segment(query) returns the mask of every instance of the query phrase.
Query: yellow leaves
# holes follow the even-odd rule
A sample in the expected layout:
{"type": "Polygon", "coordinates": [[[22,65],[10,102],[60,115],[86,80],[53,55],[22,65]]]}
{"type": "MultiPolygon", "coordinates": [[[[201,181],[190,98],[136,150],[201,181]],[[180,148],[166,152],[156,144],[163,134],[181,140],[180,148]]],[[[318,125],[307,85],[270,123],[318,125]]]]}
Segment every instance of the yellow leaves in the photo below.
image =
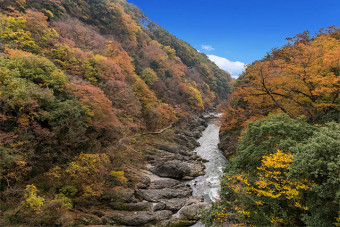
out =
{"type": "MultiPolygon", "coordinates": [[[[262,162],[262,168],[287,168],[293,160],[293,158],[292,154],[288,153],[288,154],[281,152],[283,151],[277,150],[277,153],[272,154],[268,156],[264,156],[262,162]]],[[[261,169],[261,166],[260,168],[257,169],[261,169]]],[[[277,172],[276,173],[277,175],[277,172]]]]}
{"type": "Polygon", "coordinates": [[[289,200],[296,200],[300,199],[298,190],[311,190],[311,185],[306,180],[293,182],[287,179],[287,172],[289,166],[293,160],[292,154],[288,153],[287,154],[277,149],[277,152],[273,154],[263,157],[261,166],[257,168],[260,172],[258,174],[258,180],[254,182],[255,187],[251,190],[259,196],[263,196],[272,198],[276,199],[281,197],[285,198],[289,200]]]}
{"type": "Polygon", "coordinates": [[[271,223],[274,224],[283,224],[284,222],[285,221],[281,218],[275,217],[271,217],[271,223]]]}
{"type": "Polygon", "coordinates": [[[246,211],[245,210],[238,207],[235,208],[237,209],[235,209],[237,213],[242,214],[248,217],[250,217],[250,212],[246,211]]]}
{"type": "MultiPolygon", "coordinates": [[[[105,182],[106,177],[109,176],[110,172],[109,168],[111,163],[108,155],[104,154],[80,154],[76,160],[69,163],[65,169],[61,169],[58,165],[53,168],[46,174],[55,185],[57,180],[67,184],[69,184],[60,189],[60,193],[61,192],[66,195],[73,195],[79,191],[81,192],[83,197],[96,197],[100,196],[103,192],[103,186],[105,182]]],[[[123,176],[118,174],[121,178],[119,179],[124,180],[123,176]]]]}
{"type": "Polygon", "coordinates": [[[37,195],[38,191],[38,190],[35,185],[31,184],[33,185],[28,185],[26,186],[25,195],[25,199],[23,203],[25,206],[31,209],[37,213],[41,213],[42,209],[43,205],[44,207],[44,203],[45,199],[44,198],[37,195]]]}
{"type": "Polygon", "coordinates": [[[61,177],[62,175],[62,171],[61,167],[57,166],[53,167],[50,171],[46,173],[47,176],[53,179],[57,179],[61,177]]]}
{"type": "Polygon", "coordinates": [[[296,207],[300,208],[304,210],[308,210],[308,207],[306,206],[301,205],[301,203],[299,202],[295,202],[294,206],[295,204],[295,208],[296,207]]]}
{"type": "Polygon", "coordinates": [[[84,192],[83,196],[86,197],[97,197],[101,196],[103,192],[102,187],[103,183],[98,183],[100,184],[96,183],[98,184],[83,185],[83,194],[84,192]]]}
{"type": "Polygon", "coordinates": [[[112,171],[111,170],[110,175],[115,178],[118,183],[123,184],[127,182],[128,180],[124,175],[124,171],[112,171]]]}
{"type": "Polygon", "coordinates": [[[57,203],[60,207],[60,208],[65,210],[69,210],[73,208],[73,205],[72,200],[65,196],[64,194],[60,193],[55,196],[54,200],[53,200],[49,203],[57,203]]]}
{"type": "Polygon", "coordinates": [[[256,205],[260,205],[260,206],[264,204],[263,201],[256,201],[256,203],[255,201],[256,205]]]}
{"type": "Polygon", "coordinates": [[[18,46],[26,50],[28,50],[36,53],[40,51],[40,48],[36,45],[31,36],[30,32],[25,30],[27,21],[22,17],[13,17],[0,14],[1,19],[0,22],[0,40],[6,44],[13,45],[14,47],[18,47],[18,46]]]}
{"type": "Polygon", "coordinates": [[[52,17],[53,19],[54,15],[50,10],[45,9],[41,10],[44,12],[47,17],[51,19],[52,17]]]}
{"type": "MultiPolygon", "coordinates": [[[[288,169],[293,160],[293,155],[290,153],[285,153],[278,149],[277,152],[263,157],[261,166],[257,168],[258,171],[255,177],[245,174],[225,175],[222,182],[225,186],[235,194],[236,198],[232,203],[227,203],[231,208],[223,217],[223,220],[227,220],[232,217],[231,215],[235,215],[235,212],[240,215],[245,215],[237,218],[242,222],[253,215],[264,212],[262,206],[267,208],[275,204],[277,204],[284,200],[288,207],[297,208],[304,210],[308,210],[308,207],[303,204],[300,193],[304,190],[311,190],[313,185],[306,180],[292,180],[287,177],[288,173],[288,169]],[[257,208],[249,212],[249,203],[257,208]]],[[[271,224],[285,224],[283,217],[279,217],[274,211],[271,220],[271,224]]],[[[220,216],[222,216],[220,213],[216,213],[220,216]]]]}
{"type": "Polygon", "coordinates": [[[229,176],[225,175],[224,177],[227,181],[225,184],[236,193],[241,193],[241,192],[245,193],[248,191],[250,191],[250,187],[247,186],[251,185],[248,183],[248,178],[246,175],[238,174],[237,175],[231,176],[229,176]]]}
{"type": "Polygon", "coordinates": [[[336,218],[336,222],[334,222],[334,225],[338,227],[340,226],[340,211],[338,211],[338,217],[336,218]]]}
{"type": "Polygon", "coordinates": [[[191,84],[190,85],[189,83],[188,88],[192,95],[189,99],[189,102],[194,109],[200,109],[204,110],[204,106],[202,96],[199,90],[196,88],[191,84]]]}

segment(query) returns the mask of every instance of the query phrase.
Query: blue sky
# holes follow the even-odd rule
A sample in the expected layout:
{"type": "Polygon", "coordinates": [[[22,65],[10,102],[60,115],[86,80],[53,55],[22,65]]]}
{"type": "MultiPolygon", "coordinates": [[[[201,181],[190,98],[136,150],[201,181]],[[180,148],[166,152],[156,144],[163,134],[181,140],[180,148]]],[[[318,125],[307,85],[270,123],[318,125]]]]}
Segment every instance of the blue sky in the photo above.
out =
{"type": "Polygon", "coordinates": [[[285,37],[291,37],[308,29],[313,34],[317,32],[320,28],[332,25],[340,26],[340,0],[208,0],[126,0],[129,2],[139,6],[146,15],[154,21],[179,38],[189,43],[198,50],[208,55],[217,65],[226,70],[231,72],[234,77],[238,74],[243,63],[250,63],[264,57],[268,51],[275,47],[280,47],[287,43],[285,37]]]}

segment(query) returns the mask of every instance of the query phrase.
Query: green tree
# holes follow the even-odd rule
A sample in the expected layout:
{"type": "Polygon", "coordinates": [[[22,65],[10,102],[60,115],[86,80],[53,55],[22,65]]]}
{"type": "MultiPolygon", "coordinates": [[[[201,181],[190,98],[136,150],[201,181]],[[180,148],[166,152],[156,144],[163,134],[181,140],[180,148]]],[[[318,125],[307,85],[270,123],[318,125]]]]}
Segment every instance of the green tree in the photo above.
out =
{"type": "Polygon", "coordinates": [[[307,226],[332,226],[336,221],[340,205],[340,124],[330,123],[325,126],[327,127],[322,127],[311,137],[307,141],[298,144],[290,149],[294,154],[294,161],[290,167],[291,177],[299,179],[304,178],[316,183],[316,185],[311,192],[306,193],[307,205],[309,208],[309,213],[304,215],[303,220],[307,226]]]}
{"type": "Polygon", "coordinates": [[[141,73],[140,77],[144,80],[147,85],[152,86],[158,79],[157,75],[156,74],[152,69],[148,67],[149,68],[145,68],[141,73]]]}

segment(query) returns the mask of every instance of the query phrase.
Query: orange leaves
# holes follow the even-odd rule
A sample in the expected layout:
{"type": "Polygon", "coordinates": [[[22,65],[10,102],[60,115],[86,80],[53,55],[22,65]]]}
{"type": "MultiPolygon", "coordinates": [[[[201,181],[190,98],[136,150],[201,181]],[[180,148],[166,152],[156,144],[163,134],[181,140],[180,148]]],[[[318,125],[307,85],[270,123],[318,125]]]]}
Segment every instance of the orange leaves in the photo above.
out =
{"type": "Polygon", "coordinates": [[[339,105],[336,103],[339,101],[340,83],[339,71],[340,63],[340,41],[332,36],[337,30],[333,30],[328,33],[320,33],[313,40],[308,39],[307,34],[302,34],[294,38],[295,43],[282,47],[284,48],[274,50],[270,55],[261,61],[255,62],[246,69],[246,73],[241,76],[235,88],[233,99],[231,103],[232,107],[226,110],[227,120],[225,127],[233,128],[233,126],[242,125],[252,119],[257,119],[262,116],[283,112],[288,114],[292,117],[297,117],[303,115],[307,116],[310,120],[315,121],[318,116],[325,114],[329,111],[334,110],[339,110],[339,105]],[[241,120],[243,123],[236,122],[241,120]]]}
{"type": "Polygon", "coordinates": [[[128,76],[134,74],[134,67],[132,63],[131,64],[131,59],[127,52],[123,49],[119,43],[115,41],[108,41],[107,44],[106,56],[114,60],[123,70],[123,71],[127,77],[128,76]]]}
{"type": "Polygon", "coordinates": [[[119,129],[121,126],[115,114],[113,106],[111,101],[107,98],[102,90],[96,87],[90,85],[70,83],[67,88],[79,99],[80,103],[85,110],[90,122],[95,126],[101,128],[108,128],[106,129],[114,128],[119,129]]]}

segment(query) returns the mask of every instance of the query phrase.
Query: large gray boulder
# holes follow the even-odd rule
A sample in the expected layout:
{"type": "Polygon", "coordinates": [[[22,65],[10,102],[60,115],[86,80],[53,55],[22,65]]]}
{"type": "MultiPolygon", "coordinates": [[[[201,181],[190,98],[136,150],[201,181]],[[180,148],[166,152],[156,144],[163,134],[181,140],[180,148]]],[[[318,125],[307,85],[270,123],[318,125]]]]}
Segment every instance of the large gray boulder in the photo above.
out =
{"type": "Polygon", "coordinates": [[[166,199],[179,198],[183,198],[190,197],[192,193],[192,189],[188,187],[184,188],[176,189],[167,188],[159,189],[142,189],[137,191],[137,194],[142,198],[147,201],[154,202],[162,202],[160,201],[166,199]]]}
{"type": "Polygon", "coordinates": [[[186,206],[183,207],[179,212],[179,218],[185,220],[199,220],[201,217],[201,210],[206,210],[210,208],[211,206],[210,204],[203,202],[199,202],[201,203],[196,203],[186,206]]]}
{"type": "Polygon", "coordinates": [[[171,160],[173,161],[163,162],[165,163],[160,163],[156,166],[151,168],[150,171],[159,176],[164,177],[168,177],[172,178],[179,179],[183,178],[185,176],[190,175],[190,170],[189,166],[182,162],[178,160],[171,160]]]}
{"type": "Polygon", "coordinates": [[[172,212],[167,210],[161,210],[163,211],[149,212],[145,211],[129,212],[115,212],[108,214],[107,215],[103,217],[105,224],[109,224],[116,223],[123,225],[132,226],[142,226],[149,223],[154,223],[165,220],[169,219],[172,215],[172,212]]]}
{"type": "Polygon", "coordinates": [[[171,178],[180,179],[191,177],[196,177],[200,175],[204,175],[204,165],[200,163],[196,162],[185,162],[177,160],[172,160],[165,162],[161,162],[155,166],[151,167],[150,170],[153,173],[161,177],[167,177],[171,178]]]}

